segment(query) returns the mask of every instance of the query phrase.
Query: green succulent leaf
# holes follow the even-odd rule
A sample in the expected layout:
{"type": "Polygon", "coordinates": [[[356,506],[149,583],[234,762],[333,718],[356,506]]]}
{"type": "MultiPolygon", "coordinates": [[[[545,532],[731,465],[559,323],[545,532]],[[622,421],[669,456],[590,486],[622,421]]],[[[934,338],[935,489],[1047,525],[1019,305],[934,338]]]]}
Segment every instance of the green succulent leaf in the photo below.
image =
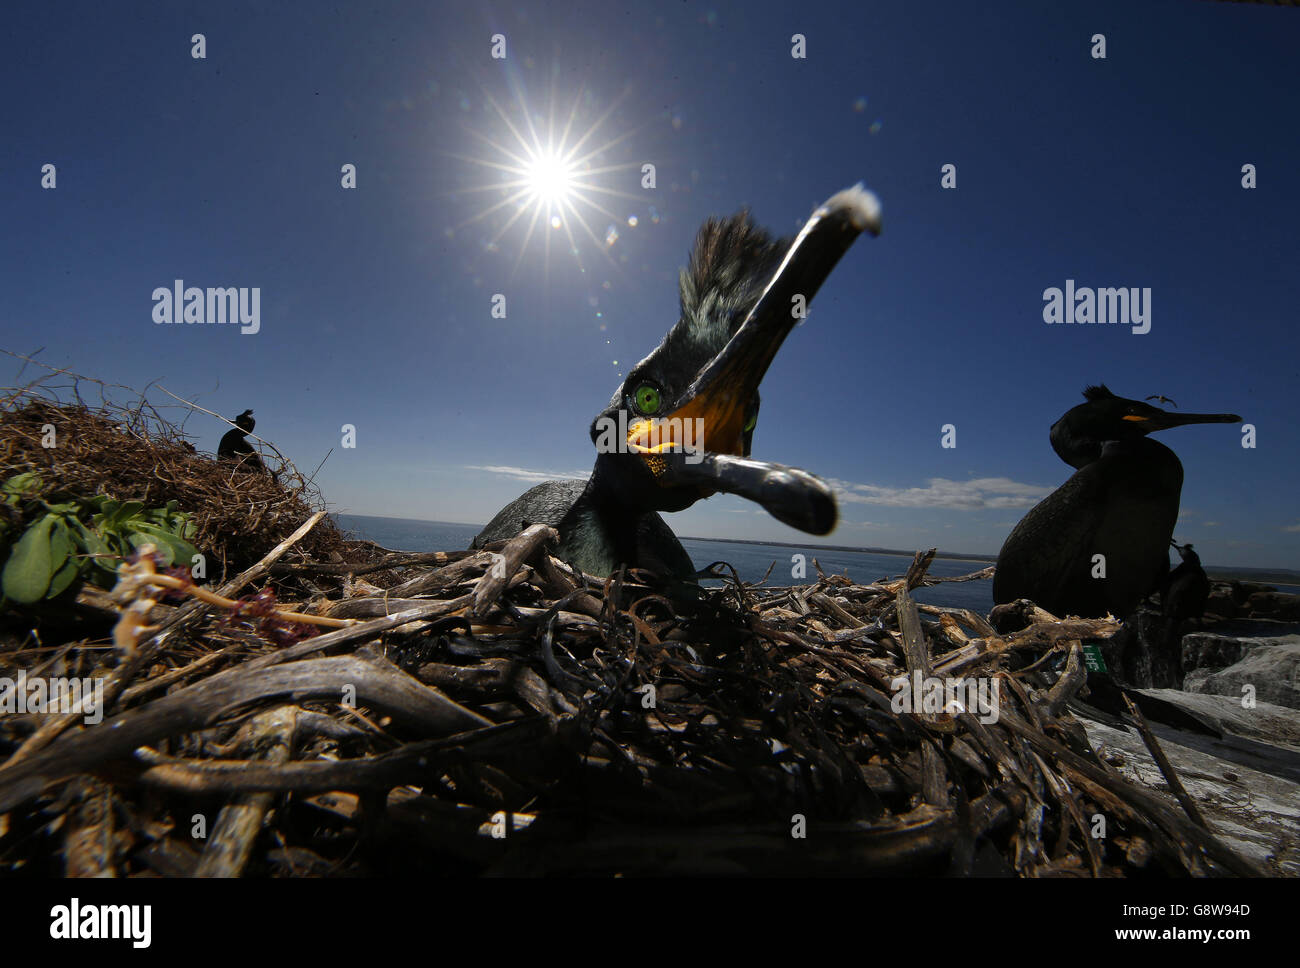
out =
{"type": "Polygon", "coordinates": [[[156,546],[160,566],[187,565],[198,552],[190,541],[197,531],[191,513],[178,511],[175,499],[161,507],[147,508],[143,501],[123,501],[100,495],[46,504],[36,494],[43,482],[32,472],[0,481],[0,502],[21,510],[27,500],[36,495],[37,504],[27,504],[27,510],[39,513],[25,530],[0,517],[0,561],[5,561],[0,586],[9,601],[28,604],[60,595],[84,580],[109,589],[115,581],[121,561],[146,543],[156,546]],[[16,545],[9,549],[9,538],[19,535],[16,545]]]}
{"type": "Polygon", "coordinates": [[[50,565],[51,573],[57,573],[75,550],[75,546],[72,531],[65,519],[57,516],[53,521],[53,526],[50,535],[50,565]]]}
{"type": "Polygon", "coordinates": [[[36,472],[32,471],[16,475],[0,483],[0,491],[5,497],[7,503],[14,504],[19,500],[33,496],[42,486],[42,480],[36,472]]]}
{"type": "Polygon", "coordinates": [[[82,569],[84,559],[69,558],[60,569],[56,571],[51,580],[46,598],[53,598],[65,591],[77,578],[82,569]]]}
{"type": "Polygon", "coordinates": [[[167,565],[174,565],[180,562],[188,562],[197,551],[190,544],[171,532],[159,527],[145,523],[137,523],[135,532],[132,536],[132,543],[138,548],[141,542],[136,541],[137,536],[145,536],[155,544],[163,555],[168,558],[167,565]]]}
{"type": "Polygon", "coordinates": [[[51,531],[56,519],[49,515],[44,515],[27,529],[12,551],[0,577],[0,584],[6,597],[18,603],[29,604],[40,600],[49,588],[54,570],[52,566],[51,531]]]}

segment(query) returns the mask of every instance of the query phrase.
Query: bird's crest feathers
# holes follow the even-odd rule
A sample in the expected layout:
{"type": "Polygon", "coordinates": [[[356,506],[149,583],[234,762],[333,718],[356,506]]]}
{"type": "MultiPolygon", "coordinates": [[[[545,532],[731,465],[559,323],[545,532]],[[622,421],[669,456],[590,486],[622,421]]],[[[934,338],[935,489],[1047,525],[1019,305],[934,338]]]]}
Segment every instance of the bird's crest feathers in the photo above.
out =
{"type": "Polygon", "coordinates": [[[1115,398],[1113,392],[1104,384],[1087,386],[1083,392],[1084,397],[1090,401],[1094,401],[1102,399],[1115,398]]]}
{"type": "Polygon", "coordinates": [[[725,219],[709,218],[698,233],[688,268],[680,273],[681,320],[697,335],[701,335],[721,318],[729,317],[730,329],[733,334],[757,301],[790,244],[789,239],[775,239],[751,220],[747,209],[725,219]]]}

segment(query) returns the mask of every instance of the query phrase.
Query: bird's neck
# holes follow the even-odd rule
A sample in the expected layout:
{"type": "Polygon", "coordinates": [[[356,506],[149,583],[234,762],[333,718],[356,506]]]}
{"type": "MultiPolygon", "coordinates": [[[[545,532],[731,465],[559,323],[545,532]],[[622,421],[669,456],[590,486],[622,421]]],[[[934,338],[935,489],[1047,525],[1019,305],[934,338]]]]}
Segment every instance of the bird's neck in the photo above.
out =
{"type": "Polygon", "coordinates": [[[644,510],[629,504],[617,484],[614,476],[602,469],[602,463],[598,460],[584,490],[560,524],[572,557],[582,562],[585,569],[597,573],[609,574],[620,564],[637,565],[637,539],[639,523],[644,510]],[[604,566],[599,572],[595,567],[598,563],[604,566]]]}
{"type": "Polygon", "coordinates": [[[1053,449],[1064,462],[1076,468],[1081,468],[1100,459],[1103,442],[1092,437],[1075,434],[1068,420],[1062,419],[1051,427],[1050,439],[1053,449]]]}

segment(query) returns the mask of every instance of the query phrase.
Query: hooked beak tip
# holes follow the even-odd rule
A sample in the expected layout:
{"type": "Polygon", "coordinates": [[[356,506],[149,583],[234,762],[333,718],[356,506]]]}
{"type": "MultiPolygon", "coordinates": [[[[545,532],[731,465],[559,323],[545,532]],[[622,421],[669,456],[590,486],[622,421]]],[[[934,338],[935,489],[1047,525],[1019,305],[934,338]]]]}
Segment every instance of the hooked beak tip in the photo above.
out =
{"type": "Polygon", "coordinates": [[[815,214],[823,217],[834,214],[841,214],[847,217],[855,230],[868,232],[873,236],[879,236],[882,226],[881,215],[882,209],[880,201],[875,194],[868,190],[860,182],[852,187],[842,190],[834,195],[823,204],[815,214]]]}

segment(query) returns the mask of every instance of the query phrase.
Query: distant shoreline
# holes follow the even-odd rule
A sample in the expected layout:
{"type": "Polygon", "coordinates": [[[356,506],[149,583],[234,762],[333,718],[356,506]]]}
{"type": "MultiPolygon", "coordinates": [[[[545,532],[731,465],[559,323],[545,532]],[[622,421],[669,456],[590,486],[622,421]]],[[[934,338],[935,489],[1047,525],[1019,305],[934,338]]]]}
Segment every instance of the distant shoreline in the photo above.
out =
{"type": "MultiPolygon", "coordinates": [[[[690,535],[679,535],[681,540],[712,541],[728,543],[812,549],[895,556],[913,558],[916,553],[900,550],[869,547],[829,545],[757,540],[753,539],[732,539],[705,537],[690,535]]],[[[992,565],[996,560],[996,556],[955,553],[936,551],[936,558],[969,561],[981,561],[992,565]]]]}
{"type": "MultiPolygon", "coordinates": [[[[810,545],[806,543],[707,537],[692,535],[679,535],[683,540],[706,541],[736,544],[795,548],[803,550],[818,549],[829,551],[895,556],[911,559],[916,552],[894,549],[837,545],[810,545]]],[[[1300,587],[1300,572],[1274,568],[1253,569],[1244,567],[1229,568],[1210,566],[1205,569],[1212,580],[1283,584],[1300,587]]],[[[404,521],[423,524],[452,525],[459,527],[470,527],[482,529],[482,525],[468,523],[358,514],[350,512],[330,512],[335,518],[340,514],[353,518],[372,518],[377,520],[404,521]]],[[[937,551],[936,558],[994,564],[997,556],[937,551]]]]}

